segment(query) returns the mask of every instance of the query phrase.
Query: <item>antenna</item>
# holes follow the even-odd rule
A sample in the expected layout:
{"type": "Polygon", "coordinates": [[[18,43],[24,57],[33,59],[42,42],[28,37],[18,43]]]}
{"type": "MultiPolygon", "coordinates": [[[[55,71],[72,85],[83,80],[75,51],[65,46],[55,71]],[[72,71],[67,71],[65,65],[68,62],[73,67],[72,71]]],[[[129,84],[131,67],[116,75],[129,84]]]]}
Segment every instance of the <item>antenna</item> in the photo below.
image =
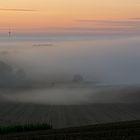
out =
{"type": "Polygon", "coordinates": [[[10,38],[11,36],[11,30],[9,28],[8,34],[10,38]]]}

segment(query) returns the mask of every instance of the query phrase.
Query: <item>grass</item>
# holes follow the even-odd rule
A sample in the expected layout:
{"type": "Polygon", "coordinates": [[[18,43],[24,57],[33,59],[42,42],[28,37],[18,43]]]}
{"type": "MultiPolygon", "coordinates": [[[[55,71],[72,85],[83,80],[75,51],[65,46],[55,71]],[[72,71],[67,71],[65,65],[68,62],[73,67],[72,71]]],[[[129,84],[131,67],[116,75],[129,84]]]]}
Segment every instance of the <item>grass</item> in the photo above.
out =
{"type": "Polygon", "coordinates": [[[14,133],[23,132],[32,131],[41,130],[45,130],[52,129],[52,126],[45,123],[41,123],[43,124],[28,124],[20,125],[22,124],[8,125],[1,125],[0,128],[0,134],[14,133]]]}
{"type": "Polygon", "coordinates": [[[76,127],[57,129],[53,129],[50,131],[33,131],[29,133],[27,132],[23,133],[9,134],[7,136],[7,134],[0,136],[0,139],[6,140],[17,139],[23,140],[26,139],[31,140],[35,139],[40,140],[44,139],[51,140],[73,140],[77,139],[84,140],[89,140],[93,139],[98,140],[140,140],[140,121],[138,120],[134,121],[124,121],[113,123],[108,123],[92,125],[86,126],[76,127]]]}

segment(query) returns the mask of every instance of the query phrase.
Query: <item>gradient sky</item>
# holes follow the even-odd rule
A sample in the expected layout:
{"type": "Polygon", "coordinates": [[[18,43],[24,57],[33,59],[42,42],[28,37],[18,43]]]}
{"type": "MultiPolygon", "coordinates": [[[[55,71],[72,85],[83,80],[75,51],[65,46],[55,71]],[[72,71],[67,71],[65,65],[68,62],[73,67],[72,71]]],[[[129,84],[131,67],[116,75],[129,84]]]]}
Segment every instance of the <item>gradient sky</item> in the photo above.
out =
{"type": "Polygon", "coordinates": [[[38,31],[38,32],[47,30],[52,31],[61,31],[67,29],[74,29],[85,30],[93,28],[94,29],[109,29],[111,30],[119,28],[119,29],[124,28],[136,30],[140,28],[140,0],[2,0],[0,3],[0,31],[5,30],[9,28],[12,28],[17,31],[38,31]]]}

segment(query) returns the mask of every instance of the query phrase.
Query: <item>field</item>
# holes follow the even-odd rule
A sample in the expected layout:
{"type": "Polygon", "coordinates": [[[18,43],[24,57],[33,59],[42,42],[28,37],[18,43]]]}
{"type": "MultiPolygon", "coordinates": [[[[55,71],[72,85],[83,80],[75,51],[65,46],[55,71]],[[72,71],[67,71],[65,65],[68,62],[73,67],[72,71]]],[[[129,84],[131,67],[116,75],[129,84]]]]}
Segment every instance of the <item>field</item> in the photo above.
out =
{"type": "Polygon", "coordinates": [[[1,126],[9,125],[16,125],[25,126],[25,124],[31,124],[35,126],[37,124],[49,124],[54,128],[51,130],[44,130],[42,129],[39,131],[28,132],[8,134],[0,135],[0,140],[44,140],[74,140],[94,140],[92,139],[99,140],[140,140],[140,122],[136,120],[140,120],[140,104],[99,104],[77,105],[43,105],[27,103],[17,103],[11,102],[1,101],[0,106],[0,122],[1,126]],[[129,122],[123,123],[123,121],[131,121],[129,122]]]}
{"type": "Polygon", "coordinates": [[[8,134],[0,135],[0,139],[3,140],[94,140],[92,139],[97,140],[139,140],[140,138],[140,121],[128,121],[124,122],[110,123],[105,124],[89,125],[90,126],[77,127],[60,129],[56,129],[44,130],[33,131],[27,132],[27,131],[20,133],[12,133],[8,134]]]}
{"type": "Polygon", "coordinates": [[[89,125],[106,123],[111,122],[127,121],[132,120],[140,120],[140,105],[138,104],[99,104],[79,105],[68,105],[70,106],[62,105],[58,105],[60,106],[54,105],[43,105],[29,104],[6,102],[1,102],[0,105],[0,123],[1,125],[12,124],[24,124],[29,123],[33,124],[40,123],[47,123],[53,126],[53,128],[63,128],[79,126],[89,125]]]}

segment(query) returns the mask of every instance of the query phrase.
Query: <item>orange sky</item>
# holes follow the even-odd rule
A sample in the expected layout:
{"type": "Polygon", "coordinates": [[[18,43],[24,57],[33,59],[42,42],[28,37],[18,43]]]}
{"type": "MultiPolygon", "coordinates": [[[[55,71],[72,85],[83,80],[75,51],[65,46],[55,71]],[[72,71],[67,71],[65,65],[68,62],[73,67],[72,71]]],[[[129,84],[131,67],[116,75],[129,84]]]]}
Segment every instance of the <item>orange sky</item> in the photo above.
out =
{"type": "MultiPolygon", "coordinates": [[[[51,31],[51,29],[72,28],[85,28],[110,27],[111,23],[105,22],[108,21],[119,21],[130,20],[133,18],[140,18],[140,1],[138,0],[4,0],[0,1],[0,29],[5,29],[10,27],[15,29],[16,30],[22,30],[20,31],[29,30],[43,30],[49,28],[51,31]],[[98,22],[93,22],[93,20],[98,20],[98,22]]],[[[124,22],[122,26],[125,26],[124,22]]],[[[112,25],[115,26],[119,26],[117,25],[112,25]]],[[[128,24],[130,23],[126,23],[126,25],[128,24]]],[[[112,23],[115,24],[117,23],[112,23]]]]}

